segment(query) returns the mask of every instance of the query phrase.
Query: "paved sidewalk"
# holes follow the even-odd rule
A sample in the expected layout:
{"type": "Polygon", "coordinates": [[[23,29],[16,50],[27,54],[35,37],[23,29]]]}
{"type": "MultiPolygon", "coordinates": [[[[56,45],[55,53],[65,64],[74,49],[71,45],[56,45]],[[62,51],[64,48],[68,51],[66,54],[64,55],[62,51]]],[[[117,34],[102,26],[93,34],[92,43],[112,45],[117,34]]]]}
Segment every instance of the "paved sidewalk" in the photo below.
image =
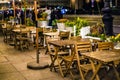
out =
{"type": "MultiPolygon", "coordinates": [[[[36,61],[36,50],[34,49],[22,51],[17,50],[12,46],[10,46],[10,45],[3,42],[3,37],[0,36],[0,80],[72,80],[70,76],[64,77],[66,78],[61,77],[60,73],[59,72],[55,72],[53,71],[51,72],[49,68],[39,70],[35,70],[29,69],[27,67],[27,63],[31,62],[32,61],[36,61]]],[[[49,55],[45,55],[45,49],[41,49],[40,52],[41,53],[40,56],[40,61],[45,62],[50,63],[50,59],[49,55]]],[[[116,79],[112,76],[114,75],[111,69],[107,74],[108,74],[108,77],[103,78],[102,80],[114,80],[116,79]]],[[[103,71],[100,74],[104,75],[102,76],[106,75],[103,71]]],[[[82,80],[80,79],[75,79],[78,80],[82,80]]],[[[119,72],[120,72],[120,71],[118,68],[119,72]]],[[[88,79],[89,80],[89,76],[88,79]]]]}
{"type": "MultiPolygon", "coordinates": [[[[34,61],[36,61],[36,51],[35,49],[22,51],[17,50],[12,46],[10,46],[10,45],[3,42],[3,37],[0,37],[0,80],[72,80],[69,78],[62,78],[59,73],[53,72],[55,71],[51,72],[49,68],[39,70],[35,70],[29,69],[27,67],[27,63],[34,61]]],[[[50,59],[48,55],[44,55],[45,51],[45,49],[43,49],[39,52],[41,53],[40,56],[40,61],[45,62],[47,62],[48,64],[50,63],[50,59]]]]}

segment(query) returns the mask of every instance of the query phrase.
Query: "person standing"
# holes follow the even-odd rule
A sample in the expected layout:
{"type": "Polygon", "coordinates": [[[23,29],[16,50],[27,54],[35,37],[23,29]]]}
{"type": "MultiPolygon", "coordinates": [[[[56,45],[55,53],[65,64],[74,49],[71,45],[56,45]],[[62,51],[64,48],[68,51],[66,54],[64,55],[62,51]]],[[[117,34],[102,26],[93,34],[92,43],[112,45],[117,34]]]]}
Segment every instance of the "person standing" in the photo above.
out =
{"type": "Polygon", "coordinates": [[[47,15],[48,25],[51,26],[51,8],[49,7],[47,7],[45,11],[46,14],[47,12],[47,15]]]}

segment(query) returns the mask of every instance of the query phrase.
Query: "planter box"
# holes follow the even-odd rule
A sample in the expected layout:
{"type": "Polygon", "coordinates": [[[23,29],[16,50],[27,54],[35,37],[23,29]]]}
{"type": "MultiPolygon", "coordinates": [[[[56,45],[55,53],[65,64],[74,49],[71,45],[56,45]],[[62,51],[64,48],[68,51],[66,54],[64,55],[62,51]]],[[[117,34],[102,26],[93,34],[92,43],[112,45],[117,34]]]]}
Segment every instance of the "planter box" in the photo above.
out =
{"type": "Polygon", "coordinates": [[[48,26],[48,21],[38,21],[38,27],[44,27],[48,26]]]}
{"type": "Polygon", "coordinates": [[[85,26],[87,27],[82,27],[80,30],[80,36],[83,38],[88,34],[90,33],[90,26],[85,26]]]}
{"type": "Polygon", "coordinates": [[[94,39],[97,40],[102,40],[98,37],[94,37],[90,36],[84,36],[84,38],[94,39]]]}
{"type": "Polygon", "coordinates": [[[66,30],[70,31],[70,33],[74,33],[74,28],[72,27],[65,27],[66,30]]]}
{"type": "Polygon", "coordinates": [[[64,30],[65,30],[65,24],[63,23],[57,23],[57,26],[59,31],[64,30]]]}
{"type": "Polygon", "coordinates": [[[69,32],[75,36],[76,34],[76,26],[72,27],[65,27],[66,30],[71,31],[69,32]]]}

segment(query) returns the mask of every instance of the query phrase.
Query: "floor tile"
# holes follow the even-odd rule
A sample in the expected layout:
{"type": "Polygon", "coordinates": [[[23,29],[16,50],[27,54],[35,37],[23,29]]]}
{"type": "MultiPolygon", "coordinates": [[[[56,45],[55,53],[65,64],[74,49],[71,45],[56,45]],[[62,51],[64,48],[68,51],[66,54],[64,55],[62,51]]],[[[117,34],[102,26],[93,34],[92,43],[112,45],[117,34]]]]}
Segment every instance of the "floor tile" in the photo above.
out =
{"type": "Polygon", "coordinates": [[[17,71],[13,65],[9,63],[0,63],[0,73],[5,73],[12,72],[16,72],[17,71]]]}
{"type": "Polygon", "coordinates": [[[24,77],[18,72],[13,72],[11,73],[3,73],[1,74],[0,72],[0,80],[26,80],[25,77],[24,77]]]}

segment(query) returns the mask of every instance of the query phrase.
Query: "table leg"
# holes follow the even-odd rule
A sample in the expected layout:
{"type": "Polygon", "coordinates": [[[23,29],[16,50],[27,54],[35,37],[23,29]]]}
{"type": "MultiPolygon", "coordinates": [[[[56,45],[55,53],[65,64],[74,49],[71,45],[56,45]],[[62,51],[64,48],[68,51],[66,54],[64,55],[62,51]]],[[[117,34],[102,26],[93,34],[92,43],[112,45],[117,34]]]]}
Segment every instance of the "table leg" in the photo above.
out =
{"type": "Polygon", "coordinates": [[[58,56],[57,55],[57,59],[56,59],[58,63],[58,68],[59,66],[61,76],[64,77],[61,66],[58,56]]]}
{"type": "Polygon", "coordinates": [[[115,66],[114,62],[112,66],[113,68],[117,78],[117,80],[120,80],[120,77],[118,72],[115,67],[115,66]]]}
{"type": "Polygon", "coordinates": [[[93,74],[90,80],[94,80],[95,76],[96,78],[96,80],[100,80],[98,75],[97,74],[99,70],[102,65],[102,63],[98,63],[98,65],[94,64],[95,63],[91,60],[90,60],[93,70],[93,74]]]}
{"type": "Polygon", "coordinates": [[[54,65],[55,61],[57,58],[56,54],[54,57],[54,59],[52,59],[53,57],[52,55],[51,60],[52,61],[50,65],[50,71],[52,71],[53,67],[55,70],[54,65]]]}
{"type": "Polygon", "coordinates": [[[45,48],[46,44],[46,36],[44,34],[44,40],[43,45],[45,48]]]}
{"type": "MultiPolygon", "coordinates": [[[[51,59],[52,63],[50,65],[50,69],[52,72],[53,67],[56,72],[55,65],[55,61],[58,60],[58,48],[55,47],[55,55],[50,57],[52,58],[51,59]]],[[[59,65],[58,64],[58,66],[59,66],[59,65]]]]}

